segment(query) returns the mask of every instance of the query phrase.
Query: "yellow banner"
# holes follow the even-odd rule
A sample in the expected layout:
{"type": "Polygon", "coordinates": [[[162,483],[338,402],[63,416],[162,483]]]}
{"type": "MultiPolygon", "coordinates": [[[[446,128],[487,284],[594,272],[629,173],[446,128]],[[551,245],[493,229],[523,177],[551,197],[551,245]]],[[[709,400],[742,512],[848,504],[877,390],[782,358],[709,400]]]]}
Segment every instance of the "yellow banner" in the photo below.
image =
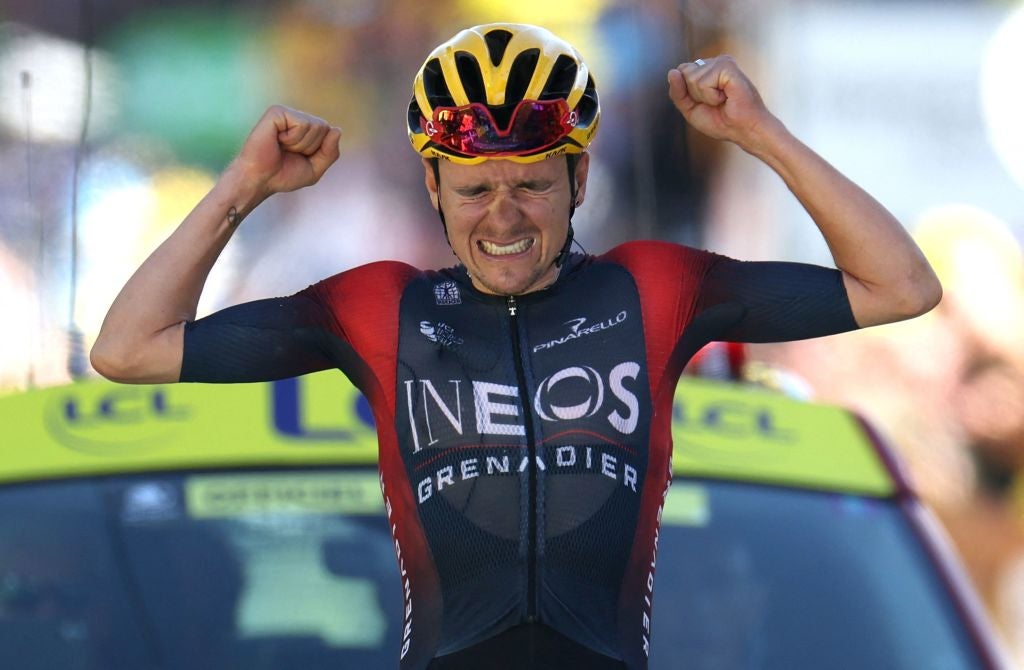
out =
{"type": "MultiPolygon", "coordinates": [[[[155,470],[376,463],[374,420],[365,399],[339,372],[331,371],[273,383],[212,385],[190,384],[129,386],[94,380],[0,398],[0,481],[20,481],[42,478],[155,470]]],[[[894,491],[892,479],[854,415],[840,408],[801,402],[766,390],[685,377],[678,386],[673,410],[674,468],[677,476],[721,478],[831,489],[884,496],[894,491]]]]}
{"type": "Polygon", "coordinates": [[[886,496],[894,491],[893,479],[873,447],[869,437],[853,415],[842,408],[799,401],[767,390],[699,379],[687,378],[677,388],[673,413],[674,470],[677,474],[786,484],[886,496]]]}

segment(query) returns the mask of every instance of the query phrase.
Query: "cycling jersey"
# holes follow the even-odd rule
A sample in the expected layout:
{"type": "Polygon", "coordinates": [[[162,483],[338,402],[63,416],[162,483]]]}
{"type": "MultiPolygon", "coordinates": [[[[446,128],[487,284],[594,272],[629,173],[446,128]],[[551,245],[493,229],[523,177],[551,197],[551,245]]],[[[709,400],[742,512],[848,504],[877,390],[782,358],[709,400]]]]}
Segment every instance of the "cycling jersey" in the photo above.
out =
{"type": "Polygon", "coordinates": [[[685,361],[711,340],[762,342],[816,337],[856,328],[839,271],[794,263],[747,263],[668,243],[633,242],[599,256],[571,255],[552,287],[522,296],[493,296],[476,291],[463,267],[425,272],[397,262],[379,262],[344,272],[290,297],[258,301],[230,308],[187,325],[181,381],[237,382],[281,378],[333,367],[340,368],[368,398],[376,419],[382,487],[397,552],[405,600],[401,668],[479,667],[478,654],[499,653],[507,667],[542,667],[555,646],[565,652],[561,667],[646,668],[649,650],[660,513],[670,480],[672,400],[685,361]]]}

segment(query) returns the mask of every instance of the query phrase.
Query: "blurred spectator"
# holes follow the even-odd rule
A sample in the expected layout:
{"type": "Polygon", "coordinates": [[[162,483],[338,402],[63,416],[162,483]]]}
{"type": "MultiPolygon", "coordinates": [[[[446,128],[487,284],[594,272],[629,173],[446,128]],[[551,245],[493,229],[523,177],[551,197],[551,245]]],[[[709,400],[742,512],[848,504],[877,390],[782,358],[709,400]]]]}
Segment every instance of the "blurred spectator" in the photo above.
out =
{"type": "Polygon", "coordinates": [[[47,386],[69,381],[66,369],[67,351],[67,337],[53,322],[54,314],[45,312],[41,304],[37,279],[26,264],[4,245],[4,240],[0,237],[0,314],[3,314],[4,327],[0,328],[0,392],[39,386],[47,386]]]}
{"type": "Polygon", "coordinates": [[[981,594],[1007,637],[1016,642],[1016,652],[1024,663],[1024,609],[1010,597],[1024,590],[1024,509],[1015,502],[1015,491],[1024,490],[1024,335],[1024,252],[1008,225],[983,210],[963,205],[929,210],[914,226],[915,236],[944,284],[944,297],[937,310],[923,318],[849,336],[775,346],[753,347],[751,356],[794,372],[807,380],[819,399],[852,407],[870,418],[903,454],[919,492],[938,511],[981,594]]]}

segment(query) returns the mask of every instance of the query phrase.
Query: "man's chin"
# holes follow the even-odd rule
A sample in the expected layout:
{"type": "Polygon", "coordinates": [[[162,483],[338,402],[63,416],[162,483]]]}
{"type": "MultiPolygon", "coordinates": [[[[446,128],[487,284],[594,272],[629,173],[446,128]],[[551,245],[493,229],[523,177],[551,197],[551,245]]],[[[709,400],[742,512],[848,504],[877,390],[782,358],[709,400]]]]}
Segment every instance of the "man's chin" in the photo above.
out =
{"type": "Polygon", "coordinates": [[[530,276],[526,277],[515,275],[511,273],[488,273],[484,272],[473,276],[474,285],[481,291],[497,295],[518,295],[534,290],[531,288],[536,282],[538,278],[530,276]]]}

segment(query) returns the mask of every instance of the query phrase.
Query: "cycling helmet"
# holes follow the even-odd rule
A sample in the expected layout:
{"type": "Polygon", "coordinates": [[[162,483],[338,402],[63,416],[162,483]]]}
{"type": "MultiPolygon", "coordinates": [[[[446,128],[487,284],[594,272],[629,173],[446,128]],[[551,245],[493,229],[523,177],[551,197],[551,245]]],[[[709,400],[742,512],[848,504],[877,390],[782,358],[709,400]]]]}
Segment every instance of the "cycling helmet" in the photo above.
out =
{"type": "Polygon", "coordinates": [[[504,158],[523,163],[537,162],[559,154],[578,154],[584,151],[595,135],[601,112],[593,79],[576,49],[544,28],[523,24],[493,23],[465,29],[432,51],[414,79],[414,93],[408,111],[408,132],[413,148],[423,156],[471,165],[492,158],[504,158]]]}

